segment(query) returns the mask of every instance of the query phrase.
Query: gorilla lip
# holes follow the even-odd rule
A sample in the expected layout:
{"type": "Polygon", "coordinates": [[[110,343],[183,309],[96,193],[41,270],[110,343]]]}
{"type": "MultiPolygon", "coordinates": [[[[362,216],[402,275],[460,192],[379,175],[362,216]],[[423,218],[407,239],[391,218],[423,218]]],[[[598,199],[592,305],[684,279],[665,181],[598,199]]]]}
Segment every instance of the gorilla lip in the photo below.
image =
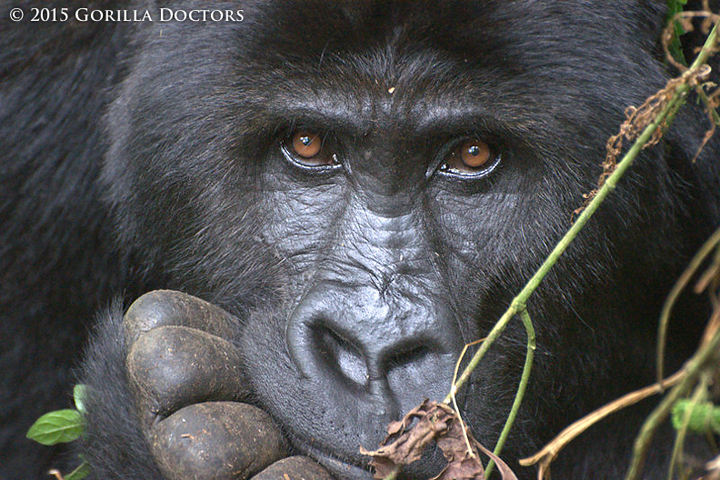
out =
{"type": "Polygon", "coordinates": [[[340,459],[323,451],[307,442],[303,441],[299,436],[290,433],[291,442],[295,448],[313,458],[319,463],[335,474],[349,480],[368,480],[372,478],[371,472],[356,463],[351,463],[340,459]]]}

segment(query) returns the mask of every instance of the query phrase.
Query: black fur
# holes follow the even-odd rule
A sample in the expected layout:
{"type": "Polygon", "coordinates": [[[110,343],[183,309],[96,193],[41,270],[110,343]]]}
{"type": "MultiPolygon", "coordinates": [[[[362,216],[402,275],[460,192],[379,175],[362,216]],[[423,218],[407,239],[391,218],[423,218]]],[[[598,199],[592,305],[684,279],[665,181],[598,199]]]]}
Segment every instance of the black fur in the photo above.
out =
{"type": "MultiPolygon", "coordinates": [[[[232,340],[243,348],[256,404],[272,415],[299,452],[365,466],[357,447],[375,448],[385,424],[427,396],[444,397],[453,363],[464,342],[483,337],[570,224],[572,213],[598,180],[607,138],[616,132],[627,106],[640,104],[670,77],[657,55],[664,2],[617,0],[600,2],[502,0],[442,2],[195,2],[203,8],[243,9],[244,22],[107,22],[11,23],[6,13],[16,2],[0,8],[0,313],[0,372],[0,478],[38,478],[48,467],[65,465],[57,450],[34,446],[23,436],[41,412],[68,405],[72,374],[91,318],[117,295],[130,300],[153,287],[173,288],[201,297],[239,316],[243,326],[232,340]],[[466,179],[437,172],[455,140],[479,136],[503,155],[497,168],[484,178],[466,179]],[[320,131],[343,166],[319,173],[300,168],[285,157],[281,147],[296,128],[320,131]]],[[[696,163],[690,162],[708,125],[701,112],[684,109],[660,145],[647,150],[528,303],[539,339],[530,390],[504,455],[513,466],[573,420],[621,394],[652,382],[656,320],[664,296],[698,245],[719,223],[718,141],[712,140],[696,163]]],[[[123,368],[127,347],[120,333],[121,309],[117,304],[99,316],[99,326],[86,354],[82,380],[92,386],[87,454],[98,478],[159,478],[141,433],[123,368]]],[[[512,324],[462,394],[466,415],[481,442],[493,446],[512,400],[523,361],[525,337],[520,324],[512,324]]],[[[553,478],[619,478],[627,464],[628,447],[642,415],[641,408],[592,432],[559,458],[553,478]]],[[[706,310],[691,297],[675,319],[668,364],[674,368],[691,352],[706,310]]],[[[143,3],[98,2],[94,8],[157,10],[143,3]]],[[[656,458],[647,478],[656,478],[662,461],[656,458]]],[[[194,2],[173,2],[172,8],[189,10],[194,2]]]]}

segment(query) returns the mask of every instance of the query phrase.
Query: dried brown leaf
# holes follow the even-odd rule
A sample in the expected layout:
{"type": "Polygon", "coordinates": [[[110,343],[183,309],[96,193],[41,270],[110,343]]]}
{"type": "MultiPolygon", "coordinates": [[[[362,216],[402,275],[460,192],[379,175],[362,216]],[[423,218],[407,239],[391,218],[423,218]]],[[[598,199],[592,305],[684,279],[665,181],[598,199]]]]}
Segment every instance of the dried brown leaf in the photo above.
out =
{"type": "Polygon", "coordinates": [[[466,442],[462,421],[453,409],[446,404],[425,400],[422,404],[411,411],[400,422],[392,422],[388,428],[388,434],[378,450],[370,452],[361,448],[361,453],[374,457],[371,464],[375,469],[375,479],[382,479],[396,470],[398,466],[408,464],[420,459],[427,446],[434,441],[441,450],[448,463],[444,470],[431,480],[485,480],[484,468],[480,459],[480,451],[495,461],[503,480],[517,480],[515,475],[505,463],[478,442],[466,427],[467,438],[466,442]]]}
{"type": "Polygon", "coordinates": [[[442,472],[431,480],[468,480],[485,479],[485,474],[484,469],[476,457],[471,457],[466,454],[464,459],[455,459],[449,462],[442,472]]]}

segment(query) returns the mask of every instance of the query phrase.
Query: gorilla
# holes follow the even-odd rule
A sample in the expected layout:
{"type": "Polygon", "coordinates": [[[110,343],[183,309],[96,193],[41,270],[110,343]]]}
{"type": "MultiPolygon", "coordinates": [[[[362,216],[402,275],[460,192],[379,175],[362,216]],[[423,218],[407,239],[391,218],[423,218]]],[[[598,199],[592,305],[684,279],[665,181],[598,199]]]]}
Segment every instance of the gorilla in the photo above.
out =
{"type": "MultiPolygon", "coordinates": [[[[96,479],[250,478],[370,479],[369,461],[358,449],[376,449],[388,424],[424,400],[445,398],[462,345],[483,337],[571,224],[573,213],[597,183],[608,137],[616,133],[627,106],[639,105],[674,73],[663,63],[659,37],[666,18],[665,3],[654,0],[303,1],[96,1],[3,3],[0,48],[0,343],[1,478],[41,478],[50,466],[64,468],[78,461],[74,452],[33,445],[23,434],[39,414],[69,405],[72,383],[87,383],[87,432],[80,447],[96,479]],[[59,18],[33,22],[33,7],[59,18]],[[11,22],[10,8],[22,8],[26,18],[11,22]]],[[[708,123],[700,109],[684,108],[659,145],[646,150],[528,303],[539,345],[528,392],[502,456],[523,479],[536,473],[517,465],[574,420],[622,394],[653,382],[658,311],[676,276],[720,220],[719,143],[713,139],[693,162],[708,123]]],[[[525,355],[526,332],[516,320],[491,349],[457,398],[464,417],[481,443],[493,448],[513,400],[525,355]]],[[[553,464],[554,479],[620,478],[626,468],[634,436],[651,401],[618,414],[583,434],[553,464]]],[[[709,306],[688,294],[673,318],[666,365],[675,369],[693,350],[709,306]]],[[[430,449],[402,478],[429,478],[443,468],[442,454],[430,449]]],[[[660,478],[670,443],[660,437],[646,468],[647,478],[660,478]]]]}

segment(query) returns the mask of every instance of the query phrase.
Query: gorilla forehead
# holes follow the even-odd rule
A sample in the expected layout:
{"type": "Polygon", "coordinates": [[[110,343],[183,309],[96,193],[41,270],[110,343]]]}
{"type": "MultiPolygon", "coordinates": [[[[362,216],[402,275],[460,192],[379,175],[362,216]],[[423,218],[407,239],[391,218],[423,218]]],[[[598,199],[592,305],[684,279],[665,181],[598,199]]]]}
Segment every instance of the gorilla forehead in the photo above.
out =
{"type": "MultiPolygon", "coordinates": [[[[403,72],[409,75],[430,71],[436,58],[456,60],[466,67],[476,65],[513,75],[557,72],[558,66],[580,70],[591,61],[605,64],[603,70],[620,70],[639,43],[653,44],[643,33],[657,30],[648,20],[643,2],[615,1],[603,2],[601,9],[594,2],[562,1],[482,1],[430,2],[378,1],[350,2],[321,1],[275,2],[249,6],[247,14],[250,24],[237,27],[242,59],[251,62],[257,59],[277,67],[300,65],[320,67],[336,58],[346,66],[356,64],[358,72],[370,72],[375,78],[395,81],[403,72]],[[612,17],[625,19],[609,32],[600,19],[612,17]],[[440,57],[424,57],[428,52],[441,52],[440,57]]],[[[452,79],[458,72],[440,70],[436,74],[443,74],[452,79]]]]}
{"type": "Polygon", "coordinates": [[[578,145],[578,138],[592,138],[579,130],[589,125],[600,130],[604,125],[597,118],[619,118],[626,105],[640,103],[650,92],[648,78],[663,79],[659,66],[641,52],[651,49],[650,37],[640,34],[651,27],[646,18],[632,22],[641,9],[637,2],[609,2],[600,9],[585,2],[482,1],[465,2],[404,2],[306,2],[263,5],[247,12],[258,24],[238,28],[234,37],[238,63],[252,69],[238,69],[237,84],[244,95],[242,102],[255,106],[244,111],[267,113],[266,123],[279,123],[279,118],[307,118],[317,114],[318,124],[340,133],[345,127],[352,135],[365,135],[373,129],[384,129],[397,139],[406,139],[410,132],[421,138],[429,134],[455,134],[460,131],[504,130],[518,138],[533,139],[536,147],[557,151],[565,145],[578,145]],[[611,31],[604,27],[600,15],[630,19],[611,31]],[[612,86],[621,81],[625,87],[620,93],[612,86]],[[599,71],[606,82],[596,82],[599,71]],[[523,35],[507,35],[514,30],[523,35]],[[547,136],[548,130],[558,137],[547,136]]]}
{"type": "MultiPolygon", "coordinates": [[[[633,21],[643,8],[638,2],[604,2],[601,10],[584,2],[251,2],[242,5],[226,5],[244,9],[245,22],[219,24],[210,28],[191,22],[141,25],[142,50],[126,84],[135,117],[153,118],[159,109],[167,111],[163,119],[154,119],[158,136],[177,130],[166,127],[184,123],[215,120],[228,130],[233,123],[241,125],[241,134],[253,134],[257,139],[298,120],[316,120],[314,123],[338,133],[365,135],[374,128],[397,132],[413,132],[421,138],[426,131],[442,135],[442,129],[455,133],[499,128],[477,123],[495,121],[519,137],[547,139],[545,149],[576,144],[578,138],[595,138],[577,130],[612,112],[620,119],[624,106],[637,103],[650,93],[647,78],[662,78],[658,67],[640,53],[650,48],[647,19],[633,21]],[[599,15],[629,19],[610,31],[599,20],[599,15]],[[620,79],[626,87],[620,93],[611,88],[620,79]],[[546,131],[557,132],[558,138],[547,138],[546,131]],[[606,81],[597,83],[596,76],[601,72],[606,81]],[[522,32],[522,35],[507,35],[507,32],[522,32]]],[[[192,1],[176,8],[208,7],[192,1]]],[[[247,135],[238,142],[252,142],[252,135],[247,135]]]]}

